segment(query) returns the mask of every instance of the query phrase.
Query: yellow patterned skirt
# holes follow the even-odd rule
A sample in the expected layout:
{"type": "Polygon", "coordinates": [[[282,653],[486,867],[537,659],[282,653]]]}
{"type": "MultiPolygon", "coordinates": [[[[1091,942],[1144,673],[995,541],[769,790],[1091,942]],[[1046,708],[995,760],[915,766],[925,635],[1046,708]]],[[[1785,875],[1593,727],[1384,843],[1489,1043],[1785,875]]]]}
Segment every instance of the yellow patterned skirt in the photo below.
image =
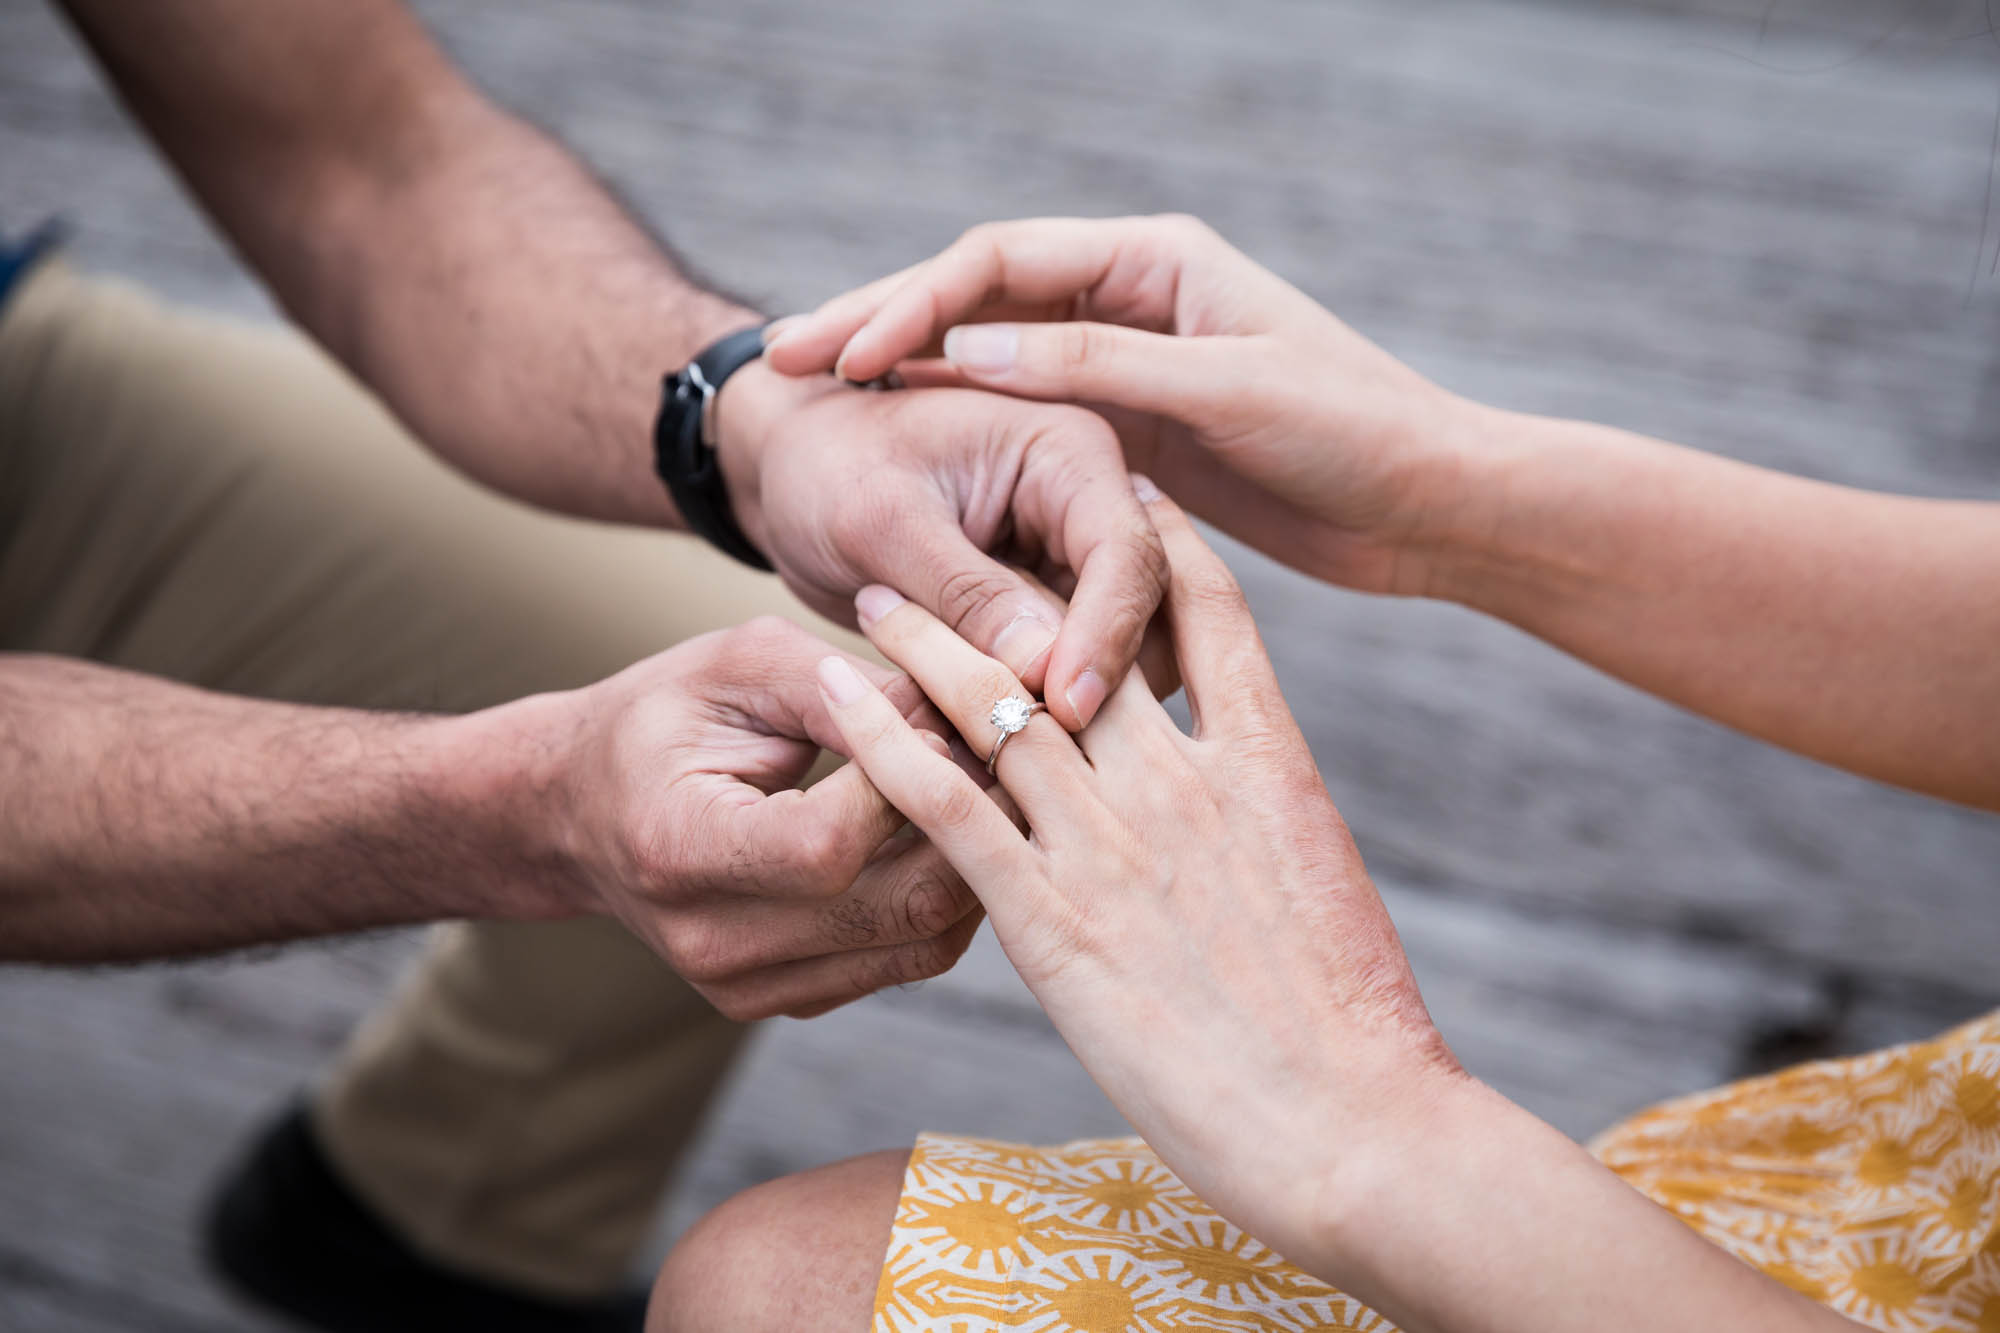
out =
{"type": "MultiPolygon", "coordinates": [[[[1855,1320],[1896,1333],[2000,1333],[2000,1012],[1936,1038],[1860,1057],[1810,1064],[1664,1104],[1616,1126],[1591,1145],[1605,1164],[1717,1245],[1855,1320]]],[[[1290,1266],[1206,1208],[1138,1139],[1083,1141],[1049,1149],[925,1134],[913,1151],[876,1300],[875,1333],[1126,1333],[1394,1331],[1381,1316],[1290,1266]]]]}

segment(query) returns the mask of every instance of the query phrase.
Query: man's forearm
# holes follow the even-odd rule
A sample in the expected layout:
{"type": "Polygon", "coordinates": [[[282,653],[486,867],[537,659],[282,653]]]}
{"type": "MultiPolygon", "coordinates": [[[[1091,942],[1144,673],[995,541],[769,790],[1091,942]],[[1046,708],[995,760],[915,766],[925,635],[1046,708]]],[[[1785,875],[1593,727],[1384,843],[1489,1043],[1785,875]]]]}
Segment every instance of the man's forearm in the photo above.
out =
{"type": "Polygon", "coordinates": [[[534,772],[533,756],[514,755],[474,718],[435,718],[301,707],[225,696],[60,658],[0,655],[0,958],[71,962],[189,953],[345,930],[460,916],[543,917],[566,910],[521,819],[521,774],[534,772]]]}
{"type": "Polygon", "coordinates": [[[287,309],[386,400],[427,444],[471,475],[532,502],[591,517],[664,525],[679,521],[650,467],[649,438],[661,374],[755,315],[694,285],[576,159],[548,137],[491,104],[459,74],[402,6],[390,0],[305,0],[277,7],[246,0],[166,0],[137,8],[110,0],[68,0],[71,11],[133,110],[287,309]]]}
{"type": "Polygon", "coordinates": [[[1440,568],[1432,592],[1501,617],[1646,690],[1756,736],[1862,774],[1980,807],[2000,808],[2000,506],[1881,495],[1793,477],[1592,425],[1496,413],[1486,417],[1467,489],[1475,515],[1440,568]]]}

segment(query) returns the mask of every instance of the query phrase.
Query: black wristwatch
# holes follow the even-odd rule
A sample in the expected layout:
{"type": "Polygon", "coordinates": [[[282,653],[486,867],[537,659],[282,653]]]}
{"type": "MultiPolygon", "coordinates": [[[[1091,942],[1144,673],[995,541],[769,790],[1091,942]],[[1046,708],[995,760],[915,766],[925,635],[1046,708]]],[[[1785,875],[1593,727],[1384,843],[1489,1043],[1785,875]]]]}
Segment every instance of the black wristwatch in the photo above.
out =
{"type": "Polygon", "coordinates": [[[759,570],[772,571],[772,564],[745,535],[734,516],[716,451],[706,436],[710,404],[730,375],[763,354],[764,326],[759,325],[728,336],[710,345],[683,369],[665,378],[662,404],[655,426],[656,467],[689,530],[739,561],[759,570]]]}

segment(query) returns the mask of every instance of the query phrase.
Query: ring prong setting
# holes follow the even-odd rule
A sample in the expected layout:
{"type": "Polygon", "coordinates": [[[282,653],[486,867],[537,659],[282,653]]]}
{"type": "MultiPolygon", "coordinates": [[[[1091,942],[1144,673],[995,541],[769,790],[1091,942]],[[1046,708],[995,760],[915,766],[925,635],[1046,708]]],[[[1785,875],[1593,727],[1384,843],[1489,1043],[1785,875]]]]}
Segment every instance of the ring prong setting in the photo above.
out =
{"type": "Polygon", "coordinates": [[[1007,697],[994,702],[988,719],[996,730],[1005,735],[1010,735],[1024,729],[1032,713],[1031,702],[1015,697],[1007,697]]]}

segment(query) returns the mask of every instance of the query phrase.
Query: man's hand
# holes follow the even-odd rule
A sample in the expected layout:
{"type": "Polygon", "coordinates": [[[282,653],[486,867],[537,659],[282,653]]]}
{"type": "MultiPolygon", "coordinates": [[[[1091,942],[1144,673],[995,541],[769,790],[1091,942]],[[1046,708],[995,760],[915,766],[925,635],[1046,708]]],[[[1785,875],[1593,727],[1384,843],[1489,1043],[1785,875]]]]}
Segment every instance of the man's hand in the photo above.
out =
{"type": "MultiPolygon", "coordinates": [[[[463,720],[484,735],[489,762],[515,767],[501,782],[516,797],[500,807],[534,842],[525,859],[549,867],[556,899],[617,916],[724,1013],[736,1019],[816,1014],[889,985],[922,980],[947,970],[967,946],[981,919],[975,899],[938,853],[920,838],[895,836],[904,821],[854,765],[844,766],[811,787],[797,788],[824,745],[840,743],[814,687],[814,664],[830,650],[825,643],[784,619],[765,618],[690,641],[583,690],[522,700],[463,720]]],[[[855,667],[885,685],[914,716],[926,707],[910,681],[858,660],[855,667]]]]}
{"type": "MultiPolygon", "coordinates": [[[[303,706],[223,695],[66,659],[0,653],[0,960],[88,962],[182,954],[388,925],[470,917],[532,920],[600,913],[618,916],[728,1016],[818,1013],[882,987],[939,974],[959,957],[983,918],[964,884],[922,838],[895,836],[903,822],[854,766],[797,790],[834,732],[818,699],[812,670],[829,645],[773,617],[692,640],[582,690],[540,695],[462,716],[426,716],[303,706]]],[[[941,726],[908,679],[856,662],[923,726],[941,726]]]]}
{"type": "Polygon", "coordinates": [[[1162,544],[1134,495],[1117,436],[1103,419],[1081,407],[1035,403],[965,389],[918,389],[876,394],[829,383],[788,381],[754,364],[730,379],[716,403],[717,446],[738,520],[798,596],[825,615],[852,623],[852,597],[863,585],[886,583],[930,610],[1045,695],[1051,713],[1072,732],[1086,725],[1135,659],[1167,583],[1162,544]],[[1071,601],[1066,617],[1009,565],[1025,568],[1071,601]]]}

